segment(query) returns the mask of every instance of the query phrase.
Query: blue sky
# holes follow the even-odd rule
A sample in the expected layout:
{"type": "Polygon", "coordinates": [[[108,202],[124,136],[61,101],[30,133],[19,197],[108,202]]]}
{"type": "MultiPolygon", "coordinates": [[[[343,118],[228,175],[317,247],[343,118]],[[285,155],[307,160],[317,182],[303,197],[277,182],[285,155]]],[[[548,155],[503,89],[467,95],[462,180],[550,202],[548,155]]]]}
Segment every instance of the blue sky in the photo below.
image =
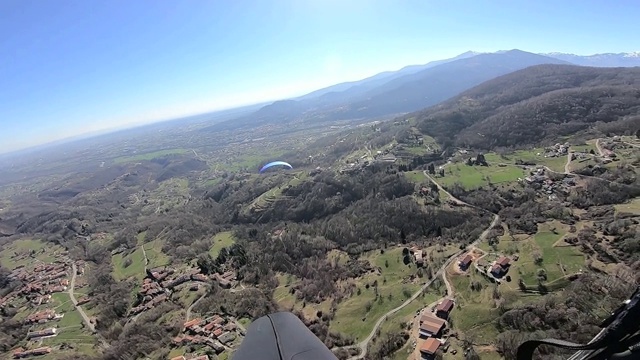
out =
{"type": "Polygon", "coordinates": [[[565,0],[561,1],[463,0],[243,0],[239,1],[225,0],[103,0],[1,0],[0,8],[0,153],[92,131],[118,127],[297,95],[342,81],[359,79],[382,71],[454,56],[467,50],[492,51],[517,48],[534,52],[567,52],[580,54],[638,51],[640,46],[637,36],[640,32],[640,3],[634,0],[611,1],[565,0]]]}

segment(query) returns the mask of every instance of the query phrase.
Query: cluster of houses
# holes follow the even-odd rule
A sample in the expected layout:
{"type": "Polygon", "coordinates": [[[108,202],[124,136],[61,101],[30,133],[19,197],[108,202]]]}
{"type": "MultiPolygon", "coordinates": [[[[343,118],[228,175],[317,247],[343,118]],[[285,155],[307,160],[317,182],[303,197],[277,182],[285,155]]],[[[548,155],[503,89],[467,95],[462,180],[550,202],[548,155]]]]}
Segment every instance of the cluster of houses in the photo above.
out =
{"type": "Polygon", "coordinates": [[[185,322],[183,328],[183,333],[173,339],[173,344],[177,346],[192,345],[206,345],[210,347],[218,354],[224,351],[237,338],[238,334],[244,335],[243,330],[237,327],[234,321],[219,315],[214,315],[206,319],[198,318],[185,322]]]}
{"type": "Polygon", "coordinates": [[[604,139],[600,141],[600,143],[602,150],[602,163],[606,164],[617,160],[617,156],[613,150],[621,148],[626,148],[627,146],[621,139],[619,136],[615,136],[611,139],[604,139]]]}
{"type": "Polygon", "coordinates": [[[184,273],[177,274],[175,270],[168,268],[159,268],[147,270],[147,274],[138,293],[138,303],[130,310],[129,315],[136,315],[140,313],[151,309],[163,302],[168,300],[171,293],[179,286],[187,283],[191,283],[190,290],[197,291],[200,287],[198,283],[207,283],[214,279],[222,288],[231,288],[236,280],[236,274],[232,271],[228,271],[222,274],[216,274],[209,276],[202,274],[199,269],[193,269],[184,273]]]}
{"type": "Polygon", "coordinates": [[[18,267],[12,271],[9,277],[12,280],[16,280],[20,281],[22,285],[0,299],[0,309],[10,305],[15,301],[19,299],[25,299],[36,306],[48,303],[51,299],[51,294],[66,291],[69,285],[68,272],[70,265],[70,261],[58,254],[56,260],[50,264],[38,264],[32,269],[28,269],[23,266],[18,267]]]}
{"type": "MultiPolygon", "coordinates": [[[[491,281],[498,281],[506,275],[510,267],[511,263],[511,259],[505,256],[500,256],[497,260],[490,264],[483,260],[478,262],[476,265],[476,269],[481,273],[488,277],[492,277],[491,281]]],[[[460,270],[464,271],[468,270],[471,266],[473,262],[473,258],[471,254],[467,254],[460,258],[458,262],[460,270]]],[[[518,256],[516,254],[513,260],[517,260],[518,256]]]]}
{"type": "Polygon", "coordinates": [[[522,179],[517,180],[535,188],[539,189],[549,196],[552,201],[555,197],[554,195],[560,194],[565,196],[570,193],[570,189],[576,185],[575,180],[570,177],[566,177],[561,180],[554,180],[548,177],[544,168],[540,167],[528,173],[530,175],[522,179]]]}
{"type": "Polygon", "coordinates": [[[437,351],[438,351],[445,341],[441,339],[446,326],[446,321],[449,317],[450,312],[453,310],[454,304],[453,300],[449,299],[445,299],[437,305],[433,313],[426,312],[420,317],[419,324],[419,334],[421,339],[425,339],[420,346],[420,352],[422,359],[434,359],[437,351]]]}
{"type": "Polygon", "coordinates": [[[568,154],[570,146],[568,143],[561,144],[557,142],[554,146],[546,148],[545,149],[544,157],[558,157],[565,156],[568,154]]]}
{"type": "Polygon", "coordinates": [[[61,314],[57,314],[54,309],[47,309],[28,316],[25,320],[25,324],[42,324],[52,320],[56,320],[60,319],[65,315],[61,314]]]}
{"type": "Polygon", "coordinates": [[[52,352],[52,349],[49,347],[42,347],[30,350],[26,350],[22,348],[19,348],[13,351],[13,358],[18,359],[22,358],[26,358],[34,356],[40,356],[48,354],[52,352]]]}

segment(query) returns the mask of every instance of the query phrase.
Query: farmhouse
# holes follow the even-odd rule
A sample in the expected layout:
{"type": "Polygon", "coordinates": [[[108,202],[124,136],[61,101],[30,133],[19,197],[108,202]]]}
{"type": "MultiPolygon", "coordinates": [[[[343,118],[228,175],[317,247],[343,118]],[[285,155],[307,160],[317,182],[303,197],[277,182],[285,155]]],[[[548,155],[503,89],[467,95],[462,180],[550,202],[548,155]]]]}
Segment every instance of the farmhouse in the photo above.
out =
{"type": "Polygon", "coordinates": [[[21,348],[15,350],[13,354],[13,357],[17,359],[20,358],[25,358],[33,356],[38,356],[45,355],[51,353],[52,349],[49,347],[40,347],[42,348],[38,348],[31,350],[25,350],[21,348]]]}
{"type": "Polygon", "coordinates": [[[506,257],[502,256],[495,262],[495,263],[491,268],[490,273],[496,278],[501,278],[507,273],[510,266],[510,259],[506,257]]]}
{"type": "Polygon", "coordinates": [[[435,358],[435,355],[437,351],[441,345],[440,341],[434,338],[428,338],[422,345],[420,349],[420,352],[423,359],[431,359],[435,358]]]}
{"type": "Polygon", "coordinates": [[[436,308],[436,316],[437,316],[442,319],[447,319],[451,310],[453,309],[454,302],[450,299],[444,299],[436,308]]]}
{"type": "Polygon", "coordinates": [[[445,320],[433,316],[427,315],[423,315],[420,320],[420,328],[419,332],[421,337],[439,337],[441,334],[445,326],[445,320]]]}
{"type": "Polygon", "coordinates": [[[468,254],[459,262],[459,266],[461,270],[466,271],[470,266],[472,262],[473,257],[469,254],[468,254]]]}

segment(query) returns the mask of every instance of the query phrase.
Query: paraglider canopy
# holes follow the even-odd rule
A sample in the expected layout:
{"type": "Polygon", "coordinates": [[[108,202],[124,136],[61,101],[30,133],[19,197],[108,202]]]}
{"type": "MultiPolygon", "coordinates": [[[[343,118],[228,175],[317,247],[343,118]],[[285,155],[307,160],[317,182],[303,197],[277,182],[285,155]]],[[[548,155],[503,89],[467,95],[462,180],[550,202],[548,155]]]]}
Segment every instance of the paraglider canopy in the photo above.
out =
{"type": "Polygon", "coordinates": [[[275,166],[285,166],[290,169],[294,168],[288,163],[283,161],[273,161],[275,162],[271,162],[265,165],[260,169],[259,173],[262,173],[269,168],[275,166]]]}

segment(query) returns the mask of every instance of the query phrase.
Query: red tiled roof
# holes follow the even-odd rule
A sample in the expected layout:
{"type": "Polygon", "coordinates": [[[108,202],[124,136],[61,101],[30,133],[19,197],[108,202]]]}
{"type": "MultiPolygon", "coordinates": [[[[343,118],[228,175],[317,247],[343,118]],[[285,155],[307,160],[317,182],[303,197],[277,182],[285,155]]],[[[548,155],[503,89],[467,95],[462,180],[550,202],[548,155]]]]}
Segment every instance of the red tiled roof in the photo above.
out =
{"type": "Polygon", "coordinates": [[[467,265],[471,263],[473,258],[472,257],[470,254],[467,254],[461,261],[461,263],[467,265]]]}
{"type": "Polygon", "coordinates": [[[500,257],[496,263],[502,267],[509,265],[510,261],[510,259],[506,257],[502,256],[503,257],[500,257]]]}
{"type": "Polygon", "coordinates": [[[502,274],[504,271],[504,269],[497,263],[492,266],[491,271],[493,273],[502,274]]]}
{"type": "Polygon", "coordinates": [[[425,340],[420,349],[420,352],[431,355],[435,354],[441,344],[439,340],[433,338],[429,338],[425,340]]]}
{"type": "Polygon", "coordinates": [[[423,315],[420,320],[421,326],[420,324],[420,329],[424,331],[428,332],[432,334],[436,334],[444,327],[445,321],[442,319],[433,316],[427,315],[423,315]]]}
{"type": "Polygon", "coordinates": [[[454,304],[452,300],[450,299],[445,299],[437,306],[436,310],[439,311],[450,312],[452,309],[454,304]]]}
{"type": "Polygon", "coordinates": [[[184,327],[187,328],[189,328],[193,326],[198,325],[202,322],[202,319],[198,318],[197,318],[184,323],[184,327]]]}

